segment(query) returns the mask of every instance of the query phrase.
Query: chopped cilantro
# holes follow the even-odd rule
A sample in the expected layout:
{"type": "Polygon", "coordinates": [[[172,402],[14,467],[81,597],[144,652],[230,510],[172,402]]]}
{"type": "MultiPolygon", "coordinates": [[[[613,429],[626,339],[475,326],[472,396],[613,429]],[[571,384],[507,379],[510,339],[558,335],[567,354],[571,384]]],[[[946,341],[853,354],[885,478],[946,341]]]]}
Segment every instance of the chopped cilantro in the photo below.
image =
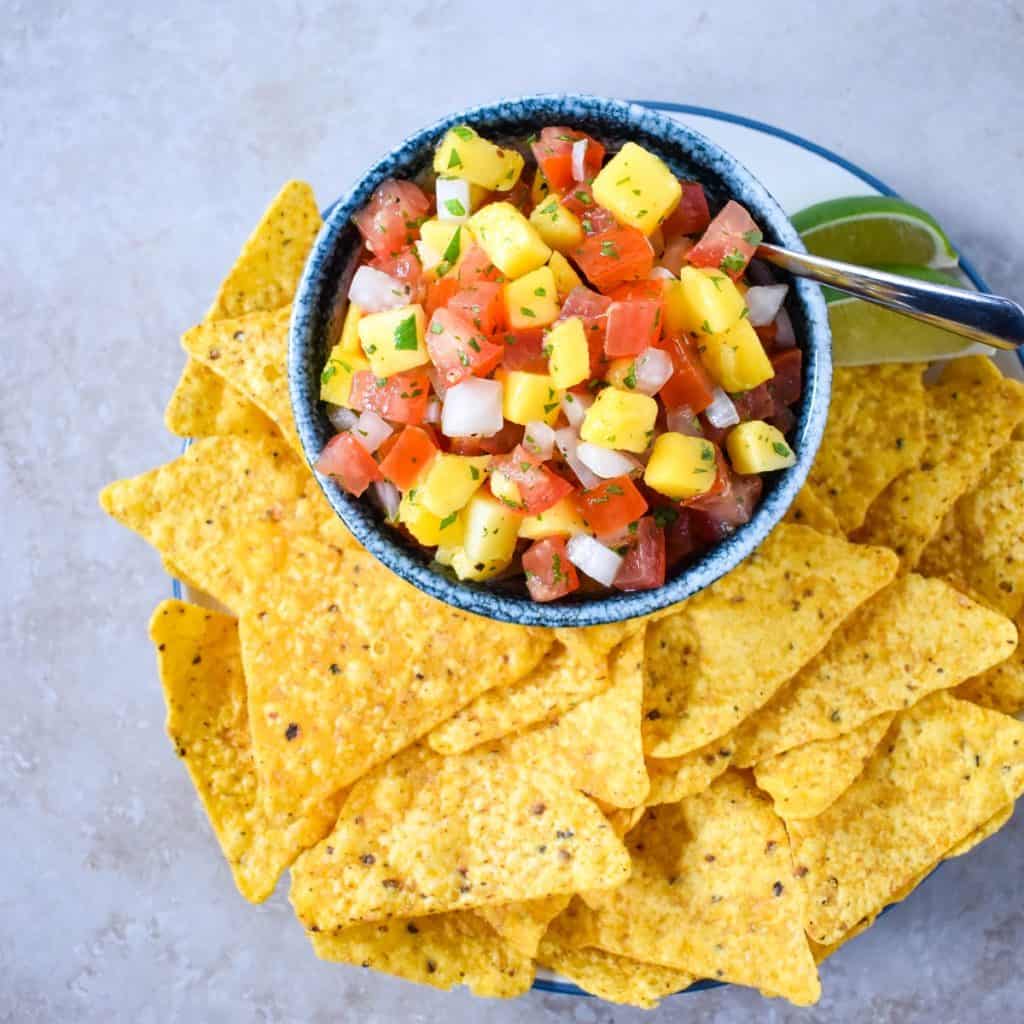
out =
{"type": "Polygon", "coordinates": [[[536,314],[533,310],[527,307],[520,307],[520,314],[526,317],[535,318],[536,314]]]}
{"type": "Polygon", "coordinates": [[[627,388],[632,390],[637,387],[636,362],[634,360],[630,365],[627,373],[623,380],[623,382],[627,388]]]}
{"type": "Polygon", "coordinates": [[[720,291],[721,287],[721,283],[726,279],[724,277],[716,275],[711,275],[709,278],[712,283],[716,289],[720,291]]]}
{"type": "Polygon", "coordinates": [[[464,141],[468,141],[474,137],[476,133],[470,128],[463,125],[452,127],[452,132],[458,137],[464,141]]]}
{"type": "Polygon", "coordinates": [[[755,246],[760,244],[763,239],[763,235],[761,231],[757,229],[752,229],[743,233],[742,236],[747,243],[755,246]]]}
{"type": "Polygon", "coordinates": [[[453,512],[440,521],[439,527],[442,531],[455,523],[458,517],[458,512],[453,512]]]}
{"type": "Polygon", "coordinates": [[[336,374],[338,369],[337,365],[332,362],[326,366],[321,375],[321,384],[326,385],[336,374]]]}
{"type": "Polygon", "coordinates": [[[577,200],[584,205],[590,205],[594,202],[592,198],[586,191],[576,191],[574,194],[577,200]]]}
{"type": "Polygon", "coordinates": [[[418,335],[415,315],[410,315],[395,327],[393,336],[394,340],[394,346],[396,350],[415,351],[418,347],[418,335]]]}
{"type": "Polygon", "coordinates": [[[558,553],[554,553],[552,557],[552,582],[554,583],[561,582],[564,578],[562,570],[562,565],[560,556],[558,553]]]}
{"type": "Polygon", "coordinates": [[[619,252],[614,242],[608,241],[603,241],[600,246],[600,254],[606,257],[618,259],[619,257],[619,252]]]}
{"type": "Polygon", "coordinates": [[[433,321],[430,326],[430,332],[434,334],[439,334],[443,333],[444,329],[443,325],[439,322],[433,321]]]}
{"type": "Polygon", "coordinates": [[[792,453],[790,448],[784,442],[774,442],[772,447],[776,454],[784,458],[789,457],[792,453]]]}
{"type": "Polygon", "coordinates": [[[665,528],[673,523],[678,519],[679,513],[676,508],[669,506],[663,506],[655,509],[653,514],[656,525],[661,528],[665,528]]]}
{"type": "Polygon", "coordinates": [[[458,228],[453,234],[442,255],[442,259],[452,265],[459,257],[461,250],[461,228],[458,228]]]}
{"type": "Polygon", "coordinates": [[[465,208],[459,199],[453,198],[445,201],[444,203],[445,207],[453,216],[460,217],[465,216],[466,212],[465,208]]]}
{"type": "Polygon", "coordinates": [[[459,168],[463,166],[462,162],[457,150],[453,147],[448,163],[448,169],[459,168]]]}
{"type": "Polygon", "coordinates": [[[705,333],[709,334],[713,333],[710,326],[709,321],[706,319],[702,321],[701,330],[705,333]]]}
{"type": "Polygon", "coordinates": [[[480,470],[475,466],[471,465],[469,468],[472,481],[476,481],[480,479],[480,470]]]}
{"type": "Polygon", "coordinates": [[[723,257],[719,265],[720,269],[728,273],[739,272],[743,270],[746,264],[746,260],[742,252],[738,249],[734,249],[723,257]]]}
{"type": "Polygon", "coordinates": [[[542,287],[539,287],[534,290],[534,295],[538,297],[542,297],[546,296],[546,289],[542,287]]]}
{"type": "Polygon", "coordinates": [[[744,319],[748,317],[750,312],[749,307],[745,306],[741,312],[739,319],[744,319]]]}
{"type": "Polygon", "coordinates": [[[612,496],[623,496],[624,492],[621,486],[617,484],[611,484],[606,487],[605,494],[612,496]]]}
{"type": "Polygon", "coordinates": [[[481,352],[481,348],[479,344],[475,339],[471,338],[468,343],[468,346],[476,352],[478,353],[481,352]]]}
{"type": "Polygon", "coordinates": [[[701,457],[702,461],[714,461],[714,449],[709,445],[705,444],[702,448],[701,453],[701,457]]]}

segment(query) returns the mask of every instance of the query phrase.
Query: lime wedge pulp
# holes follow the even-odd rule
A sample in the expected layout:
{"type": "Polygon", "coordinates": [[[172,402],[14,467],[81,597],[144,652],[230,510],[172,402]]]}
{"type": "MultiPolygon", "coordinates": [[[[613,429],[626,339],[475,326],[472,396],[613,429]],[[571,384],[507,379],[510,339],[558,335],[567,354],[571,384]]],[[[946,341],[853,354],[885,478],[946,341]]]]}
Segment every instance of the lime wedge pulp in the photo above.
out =
{"type": "Polygon", "coordinates": [[[794,215],[792,221],[810,252],[821,256],[874,267],[882,263],[909,264],[933,268],[948,268],[957,266],[957,254],[939,225],[931,215],[899,198],[891,196],[858,196],[833,199],[805,208],[794,215]]]}

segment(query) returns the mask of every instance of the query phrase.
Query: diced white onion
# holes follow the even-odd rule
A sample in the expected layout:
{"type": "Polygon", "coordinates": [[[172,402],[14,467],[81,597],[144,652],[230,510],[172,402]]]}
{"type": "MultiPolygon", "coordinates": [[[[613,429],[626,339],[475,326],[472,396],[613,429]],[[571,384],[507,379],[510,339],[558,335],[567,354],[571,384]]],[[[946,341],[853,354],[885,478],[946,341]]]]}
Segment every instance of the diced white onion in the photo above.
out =
{"type": "Polygon", "coordinates": [[[570,561],[587,576],[606,586],[611,586],[622,563],[623,558],[587,534],[577,534],[567,542],[567,553],[570,561]]]}
{"type": "Polygon", "coordinates": [[[721,387],[716,387],[713,392],[713,399],[711,404],[705,409],[704,414],[711,426],[717,429],[723,429],[734,425],[740,422],[739,415],[733,402],[721,387]]]}
{"type": "Polygon", "coordinates": [[[421,239],[413,244],[423,270],[428,271],[432,270],[442,262],[442,254],[421,239]]]}
{"type": "Polygon", "coordinates": [[[779,312],[775,320],[777,331],[775,339],[775,347],[786,348],[795,346],[796,342],[795,334],[792,322],[787,310],[783,307],[779,312]]]}
{"type": "Polygon", "coordinates": [[[347,407],[329,405],[327,411],[327,415],[330,422],[335,429],[340,432],[348,430],[357,422],[359,417],[357,413],[347,407]]]}
{"type": "Polygon", "coordinates": [[[447,437],[492,436],[503,428],[502,400],[502,385],[499,381],[476,378],[470,378],[447,390],[442,409],[442,433],[447,437]]]}
{"type": "Polygon", "coordinates": [[[597,476],[603,479],[607,479],[628,474],[641,468],[640,463],[635,459],[621,452],[586,442],[580,442],[577,446],[577,454],[580,461],[597,476]]]}
{"type": "Polygon", "coordinates": [[[360,414],[357,421],[351,428],[351,433],[369,453],[375,452],[380,446],[393,432],[393,428],[377,414],[369,409],[360,414]]]}
{"type": "Polygon", "coordinates": [[[360,306],[367,313],[379,312],[407,305],[410,301],[411,291],[408,285],[375,268],[363,265],[356,270],[349,288],[348,299],[360,306]]]}
{"type": "Polygon", "coordinates": [[[466,221],[470,214],[470,189],[468,180],[456,178],[445,178],[439,177],[436,181],[436,201],[438,220],[461,223],[466,221]]]}
{"type": "Polygon", "coordinates": [[[555,432],[552,427],[541,421],[531,421],[526,425],[524,433],[523,446],[529,451],[545,461],[551,458],[555,441],[555,432]]]}
{"type": "Polygon", "coordinates": [[[401,494],[395,485],[388,481],[376,481],[370,486],[373,496],[385,513],[388,519],[392,521],[397,520],[399,507],[401,499],[401,494]]]}
{"type": "Polygon", "coordinates": [[[666,425],[670,432],[691,436],[703,436],[695,412],[688,406],[684,405],[666,412],[666,425]]]}
{"type": "Polygon", "coordinates": [[[577,477],[584,488],[588,489],[598,486],[602,480],[580,460],[577,450],[579,439],[573,427],[566,427],[555,431],[555,442],[566,462],[577,477]]]}
{"type": "Polygon", "coordinates": [[[561,406],[571,427],[578,429],[582,422],[588,409],[593,403],[593,398],[588,395],[582,395],[571,392],[566,392],[561,401],[561,406]]]}
{"type": "Polygon", "coordinates": [[[649,279],[662,279],[675,280],[676,278],[672,271],[666,267],[658,265],[653,268],[649,275],[649,279]]]}
{"type": "Polygon", "coordinates": [[[641,394],[652,396],[656,394],[672,376],[674,369],[671,358],[665,351],[654,347],[649,347],[634,360],[635,391],[641,394]]]}
{"type": "Polygon", "coordinates": [[[588,139],[580,139],[573,143],[571,156],[572,174],[575,181],[580,182],[584,182],[586,178],[585,162],[588,144],[588,139]]]}
{"type": "Polygon", "coordinates": [[[748,289],[745,297],[745,301],[749,311],[749,319],[752,326],[756,327],[768,325],[775,319],[780,310],[788,292],[788,286],[783,284],[755,286],[748,289]]]}
{"type": "Polygon", "coordinates": [[[431,396],[428,400],[424,416],[424,422],[432,424],[439,424],[441,421],[441,410],[442,408],[440,399],[435,396],[431,396]]]}

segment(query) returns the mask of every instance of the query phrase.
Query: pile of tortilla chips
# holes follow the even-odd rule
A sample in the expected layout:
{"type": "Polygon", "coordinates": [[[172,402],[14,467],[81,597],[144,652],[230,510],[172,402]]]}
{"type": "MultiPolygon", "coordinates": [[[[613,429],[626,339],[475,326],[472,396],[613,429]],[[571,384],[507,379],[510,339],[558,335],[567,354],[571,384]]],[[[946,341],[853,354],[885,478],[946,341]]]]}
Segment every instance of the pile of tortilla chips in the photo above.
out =
{"type": "Polygon", "coordinates": [[[1024,660],[1017,646],[1024,605],[1024,390],[981,357],[954,360],[929,383],[920,364],[838,370],[829,425],[810,481],[784,522],[744,564],[702,593],[654,618],[589,629],[544,631],[484,621],[436,602],[399,580],[358,547],[327,505],[299,449],[288,400],[285,363],[288,305],[321,220],[309,187],[290,182],[261,219],[203,322],[183,335],[189,360],[167,410],[168,429],[196,440],[178,460],[105,489],[102,507],[153,544],[169,570],[210,602],[163,601],[150,620],[175,752],[184,760],[242,896],[260,902],[290,867],[292,904],[317,956],[444,988],[465,985],[479,995],[510,997],[528,990],[538,968],[550,969],[607,1000],[647,1007],[700,979],[728,980],[805,1006],[820,997],[819,964],[948,858],[960,855],[1008,821],[1024,779],[1024,660]]]}

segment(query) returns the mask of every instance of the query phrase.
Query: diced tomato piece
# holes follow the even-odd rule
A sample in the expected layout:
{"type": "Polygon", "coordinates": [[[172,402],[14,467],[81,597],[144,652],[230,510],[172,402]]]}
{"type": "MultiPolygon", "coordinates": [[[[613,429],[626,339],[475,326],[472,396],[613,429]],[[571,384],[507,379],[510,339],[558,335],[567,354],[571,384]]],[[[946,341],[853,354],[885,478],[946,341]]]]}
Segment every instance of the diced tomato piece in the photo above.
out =
{"type": "Polygon", "coordinates": [[[613,289],[609,296],[613,301],[622,302],[634,300],[645,300],[657,303],[663,309],[665,302],[665,292],[663,282],[657,279],[646,279],[625,283],[613,289]]]}
{"type": "Polygon", "coordinates": [[[498,269],[491,261],[485,250],[477,245],[472,245],[465,254],[458,268],[458,280],[461,287],[466,288],[483,281],[499,283],[503,281],[504,277],[498,269]]]}
{"type": "Polygon", "coordinates": [[[659,260],[659,266],[663,267],[678,277],[682,268],[687,262],[689,253],[695,244],[688,236],[680,236],[668,242],[659,260]]]}
{"type": "Polygon", "coordinates": [[[774,415],[776,403],[769,385],[767,381],[752,389],[731,396],[741,421],[756,420],[765,420],[774,415]]]}
{"type": "Polygon", "coordinates": [[[600,535],[611,534],[626,527],[630,523],[642,517],[647,510],[649,504],[628,476],[621,476],[604,481],[595,487],[578,493],[576,500],[581,515],[595,532],[600,535]]]}
{"type": "Polygon", "coordinates": [[[762,233],[746,209],[731,199],[711,222],[699,241],[688,254],[689,263],[698,267],[715,267],[726,273],[735,280],[742,276],[762,237],[762,233]]]}
{"type": "Polygon", "coordinates": [[[380,470],[384,477],[401,490],[406,491],[415,484],[438,450],[431,437],[425,430],[415,426],[406,426],[399,435],[391,435],[397,438],[380,463],[380,470]]]}
{"type": "Polygon", "coordinates": [[[617,222],[611,212],[599,206],[594,206],[584,212],[580,219],[585,235],[590,236],[601,234],[617,227],[617,222]]]}
{"type": "Polygon", "coordinates": [[[357,497],[361,496],[372,482],[383,479],[380,469],[372,456],[360,442],[349,432],[336,434],[326,445],[319,458],[315,467],[318,472],[335,478],[347,492],[357,497]]]}
{"type": "Polygon", "coordinates": [[[726,487],[721,493],[713,497],[705,497],[703,501],[690,503],[690,510],[693,516],[693,527],[697,537],[705,543],[716,543],[728,536],[737,528],[750,520],[760,499],[763,483],[759,475],[740,475],[728,470],[726,487]]]}
{"type": "Polygon", "coordinates": [[[480,282],[459,292],[448,301],[448,308],[471,323],[486,336],[493,336],[503,331],[506,325],[506,309],[502,286],[496,283],[480,282]]]}
{"type": "Polygon", "coordinates": [[[679,203],[673,212],[662,224],[662,229],[666,238],[671,238],[678,235],[693,235],[704,231],[711,222],[710,212],[703,187],[699,183],[680,180],[682,191],[679,203]]]}
{"type": "Polygon", "coordinates": [[[512,450],[522,441],[525,430],[523,426],[506,421],[500,431],[494,435],[484,438],[470,437],[446,439],[448,443],[448,450],[456,454],[466,455],[503,454],[512,450]]]}
{"type": "Polygon", "coordinates": [[[664,530],[656,524],[653,516],[645,516],[639,520],[636,532],[617,574],[613,585],[620,590],[627,591],[648,590],[664,585],[666,569],[666,540],[664,530]]]}
{"type": "Polygon", "coordinates": [[[432,316],[436,309],[446,306],[452,297],[458,293],[460,286],[456,274],[448,274],[438,279],[432,275],[427,277],[426,295],[424,306],[427,316],[432,316]]]}
{"type": "Polygon", "coordinates": [[[768,421],[773,426],[780,430],[784,435],[788,435],[796,424],[798,418],[788,406],[781,406],[768,421]]]}
{"type": "Polygon", "coordinates": [[[582,286],[577,286],[568,295],[561,309],[559,318],[563,319],[573,316],[579,316],[585,318],[594,318],[606,313],[613,299],[582,286]]]}
{"type": "Polygon", "coordinates": [[[657,345],[670,355],[674,369],[673,375],[660,391],[659,396],[665,407],[671,409],[687,406],[695,413],[700,413],[710,405],[713,399],[713,385],[692,342],[687,337],[677,338],[663,338],[657,345]]]}
{"type": "Polygon", "coordinates": [[[392,179],[382,183],[374,192],[368,204],[353,216],[353,220],[370,250],[378,257],[388,257],[398,252],[414,240],[419,225],[430,210],[430,201],[420,188],[411,182],[392,179]]]}
{"type": "Polygon", "coordinates": [[[389,256],[379,256],[370,262],[370,266],[381,271],[398,280],[407,283],[410,288],[410,302],[421,302],[426,294],[426,287],[423,281],[422,266],[416,253],[411,247],[406,247],[389,256]]]}
{"type": "Polygon", "coordinates": [[[434,311],[426,333],[426,344],[431,360],[441,373],[444,383],[450,387],[471,376],[485,376],[499,364],[504,352],[502,346],[493,343],[467,321],[449,308],[434,311]]]}
{"type": "Polygon", "coordinates": [[[529,592],[533,600],[540,602],[550,601],[565,595],[579,588],[579,579],[574,565],[569,561],[565,537],[550,537],[534,542],[521,558],[529,592]]]}
{"type": "Polygon", "coordinates": [[[778,352],[770,357],[776,375],[766,383],[774,398],[777,409],[790,406],[799,401],[802,393],[802,353],[800,349],[792,348],[778,352]]]}
{"type": "Polygon", "coordinates": [[[611,228],[588,237],[573,253],[575,260],[586,277],[599,290],[606,293],[624,282],[647,278],[654,265],[654,251],[647,237],[636,228],[626,226],[611,228]]]}
{"type": "Polygon", "coordinates": [[[530,146],[538,165],[553,190],[561,192],[570,187],[574,181],[572,170],[572,147],[577,140],[586,139],[587,143],[584,159],[584,172],[587,180],[592,179],[600,169],[605,155],[605,149],[603,145],[585,133],[573,129],[555,126],[542,129],[538,140],[530,146]]]}
{"type": "Polygon", "coordinates": [[[548,360],[543,351],[545,332],[543,328],[528,328],[506,333],[504,337],[504,351],[503,362],[505,367],[511,370],[519,370],[535,373],[548,373],[548,360]]]}
{"type": "Polygon", "coordinates": [[[425,369],[417,368],[392,375],[387,378],[378,379],[369,371],[360,371],[354,375],[351,393],[352,406],[361,411],[373,411],[385,419],[393,422],[416,425],[423,422],[430,393],[430,381],[425,369]]]}
{"type": "Polygon", "coordinates": [[[662,308],[659,302],[646,299],[633,299],[624,301],[614,301],[608,309],[604,351],[609,358],[637,355],[658,341],[661,331],[662,308]]]}
{"type": "Polygon", "coordinates": [[[545,511],[572,492],[574,488],[568,481],[549,470],[540,459],[521,445],[517,445],[509,454],[493,460],[491,467],[492,473],[500,473],[515,484],[519,490],[523,511],[529,515],[535,515],[545,511]]]}

